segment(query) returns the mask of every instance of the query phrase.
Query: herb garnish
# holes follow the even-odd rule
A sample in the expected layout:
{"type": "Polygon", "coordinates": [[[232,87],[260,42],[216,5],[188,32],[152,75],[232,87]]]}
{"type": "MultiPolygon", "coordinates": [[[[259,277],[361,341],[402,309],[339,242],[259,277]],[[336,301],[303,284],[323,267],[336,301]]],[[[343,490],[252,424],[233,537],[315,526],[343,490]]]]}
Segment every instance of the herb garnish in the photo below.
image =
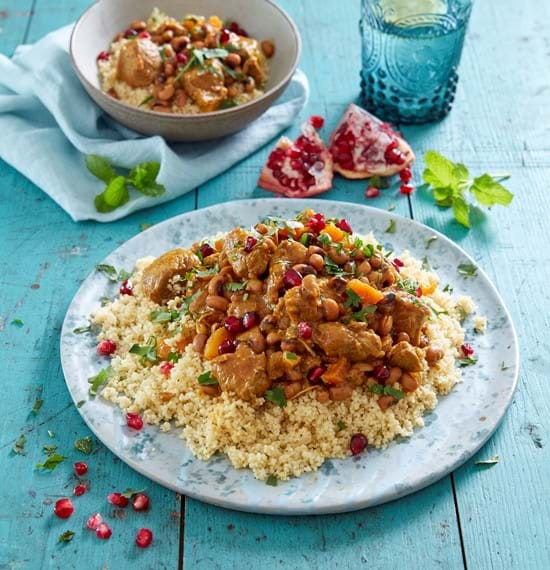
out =
{"type": "Polygon", "coordinates": [[[53,444],[44,444],[42,450],[43,448],[43,451],[46,455],[51,456],[55,453],[58,447],[57,445],[53,444]]]}
{"type": "Polygon", "coordinates": [[[157,344],[156,337],[152,336],[148,338],[148,339],[145,345],[141,345],[135,344],[129,349],[129,353],[139,355],[143,363],[148,362],[156,364],[158,360],[157,355],[157,344]]]}
{"type": "Polygon", "coordinates": [[[10,324],[18,327],[22,327],[24,324],[24,322],[20,319],[13,319],[10,324]]]}
{"type": "Polygon", "coordinates": [[[161,323],[172,322],[176,320],[180,317],[180,312],[175,310],[158,310],[150,313],[149,317],[152,322],[157,323],[161,323]]]}
{"type": "Polygon", "coordinates": [[[26,455],[25,447],[27,439],[25,435],[21,434],[17,440],[14,443],[12,450],[15,454],[22,455],[26,455]]]}
{"type": "Polygon", "coordinates": [[[403,391],[396,389],[391,386],[383,386],[379,384],[376,383],[368,385],[368,389],[372,392],[377,395],[389,395],[393,397],[398,400],[401,400],[405,395],[403,391]]]}
{"type": "Polygon", "coordinates": [[[86,326],[84,326],[75,328],[72,332],[75,334],[82,334],[90,332],[92,330],[92,326],[90,325],[86,326]]]}
{"type": "Polygon", "coordinates": [[[338,420],[336,426],[337,424],[338,431],[341,431],[347,428],[348,427],[346,423],[344,421],[340,420],[338,420]]]}
{"type": "Polygon", "coordinates": [[[72,530],[68,530],[64,532],[58,537],[58,542],[66,543],[71,541],[75,535],[75,532],[71,531],[72,530]]]}
{"type": "Polygon", "coordinates": [[[43,405],[44,404],[44,400],[43,399],[39,399],[37,400],[36,400],[30,413],[34,415],[36,415],[43,405]]]}
{"type": "Polygon", "coordinates": [[[471,227],[469,216],[472,205],[465,198],[466,191],[470,192],[480,205],[490,207],[497,205],[509,206],[514,195],[499,183],[508,179],[510,175],[496,176],[485,174],[473,179],[469,179],[469,170],[462,164],[453,162],[436,151],[430,150],[425,153],[424,158],[426,168],[423,174],[423,180],[432,190],[433,196],[438,206],[446,208],[452,207],[456,221],[467,228],[471,227]]]}
{"type": "Polygon", "coordinates": [[[211,371],[206,371],[206,372],[198,376],[197,380],[200,386],[201,385],[218,385],[218,380],[214,377],[211,375],[211,371]]]}
{"type": "Polygon", "coordinates": [[[284,354],[284,357],[288,360],[297,360],[297,355],[293,352],[286,351],[284,354]]]}
{"type": "Polygon", "coordinates": [[[78,409],[82,407],[86,402],[86,400],[79,400],[81,401],[77,402],[77,407],[78,409]]]}
{"type": "Polygon", "coordinates": [[[351,319],[356,321],[365,322],[368,316],[369,315],[374,313],[377,309],[377,305],[368,305],[355,312],[350,314],[351,319]]]}
{"type": "Polygon", "coordinates": [[[425,254],[422,259],[422,269],[426,271],[431,271],[431,266],[427,256],[425,254]]]}
{"type": "Polygon", "coordinates": [[[429,249],[432,243],[438,239],[438,236],[434,235],[431,235],[426,241],[426,249],[429,249]]]}
{"type": "MultiPolygon", "coordinates": [[[[117,272],[116,268],[114,266],[107,264],[99,264],[94,268],[98,271],[106,275],[109,280],[113,282],[122,281],[127,280],[131,275],[130,273],[123,269],[117,272]]],[[[81,332],[87,332],[86,330],[81,332]]],[[[76,332],[77,328],[76,330],[72,332],[76,332]]]]}
{"type": "Polygon", "coordinates": [[[475,461],[475,465],[484,465],[489,466],[497,464],[499,461],[499,455],[494,455],[493,457],[485,460],[481,460],[475,461]]]}
{"type": "Polygon", "coordinates": [[[43,463],[36,464],[35,468],[39,470],[45,470],[52,471],[61,463],[67,458],[62,455],[55,453],[47,458],[43,463]]]}
{"type": "Polygon", "coordinates": [[[410,279],[398,280],[396,286],[401,289],[412,295],[416,295],[419,285],[419,284],[415,279],[409,278],[410,279]]]}
{"type": "Polygon", "coordinates": [[[452,293],[454,289],[454,288],[451,284],[447,283],[444,287],[442,291],[448,293],[452,293]]]}
{"type": "Polygon", "coordinates": [[[457,270],[460,275],[467,277],[471,277],[476,276],[477,272],[478,269],[476,265],[469,263],[463,263],[458,265],[457,270]]]}
{"type": "Polygon", "coordinates": [[[74,448],[79,451],[87,455],[90,455],[92,451],[92,436],[87,436],[82,438],[75,440],[74,444],[74,448]]]}
{"type": "Polygon", "coordinates": [[[136,489],[128,488],[120,495],[126,498],[130,499],[135,495],[140,494],[145,492],[146,490],[145,488],[141,489],[136,489]]]}
{"type": "Polygon", "coordinates": [[[390,233],[392,234],[396,232],[396,223],[395,219],[391,219],[389,224],[385,231],[385,233],[390,233]]]}
{"type": "Polygon", "coordinates": [[[265,399],[277,405],[282,408],[287,405],[287,401],[284,390],[279,387],[268,390],[265,394],[265,399]]]}
{"type": "Polygon", "coordinates": [[[266,480],[266,482],[265,480],[266,485],[273,486],[273,487],[277,486],[278,482],[278,480],[276,476],[272,474],[270,474],[266,480]]]}
{"type": "Polygon", "coordinates": [[[360,307],[361,305],[361,300],[359,296],[352,289],[348,288],[346,290],[346,299],[344,303],[344,307],[347,308],[351,308],[360,307]]]}
{"type": "Polygon", "coordinates": [[[477,363],[478,361],[478,357],[476,356],[468,356],[470,357],[465,357],[457,360],[458,363],[460,367],[464,367],[472,365],[477,363]]]}
{"type": "Polygon", "coordinates": [[[144,98],[138,106],[140,107],[149,103],[154,100],[154,96],[153,95],[150,95],[145,98],[145,100],[144,98]]]}
{"type": "Polygon", "coordinates": [[[510,366],[507,366],[504,360],[503,362],[502,360],[501,364],[501,368],[500,366],[501,371],[504,371],[510,368],[510,366]]]}
{"type": "Polygon", "coordinates": [[[50,438],[51,438],[55,437],[55,433],[53,431],[49,430],[48,429],[47,433],[50,438]]]}
{"type": "Polygon", "coordinates": [[[142,232],[152,227],[153,225],[152,223],[144,222],[142,223],[140,223],[139,227],[141,232],[142,232]]]}
{"type": "Polygon", "coordinates": [[[229,283],[225,283],[224,285],[224,289],[230,292],[235,292],[243,290],[246,288],[246,282],[231,282],[229,283]]]}
{"type": "Polygon", "coordinates": [[[89,389],[89,395],[93,397],[97,395],[98,389],[102,387],[106,383],[108,379],[114,372],[113,368],[109,365],[104,369],[100,371],[97,375],[89,378],[88,381],[91,385],[89,389]]]}

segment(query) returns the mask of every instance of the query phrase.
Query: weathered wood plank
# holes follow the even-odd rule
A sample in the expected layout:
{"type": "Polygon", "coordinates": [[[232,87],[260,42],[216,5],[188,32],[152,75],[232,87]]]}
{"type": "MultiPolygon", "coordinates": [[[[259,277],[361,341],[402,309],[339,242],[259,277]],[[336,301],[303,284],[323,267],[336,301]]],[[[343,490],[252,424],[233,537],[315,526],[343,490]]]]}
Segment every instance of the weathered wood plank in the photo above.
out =
{"type": "Polygon", "coordinates": [[[15,47],[26,40],[26,35],[31,17],[32,0],[4,0],[0,6],[0,52],[7,55],[11,55],[14,51],[15,47]]]}

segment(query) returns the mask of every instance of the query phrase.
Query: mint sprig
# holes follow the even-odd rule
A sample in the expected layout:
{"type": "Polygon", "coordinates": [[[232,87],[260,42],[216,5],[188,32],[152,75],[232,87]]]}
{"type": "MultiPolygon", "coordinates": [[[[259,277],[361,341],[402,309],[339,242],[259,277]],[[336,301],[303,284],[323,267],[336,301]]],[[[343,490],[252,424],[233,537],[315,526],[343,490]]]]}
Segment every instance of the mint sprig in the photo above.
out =
{"type": "Polygon", "coordinates": [[[490,208],[496,205],[508,206],[513,198],[513,194],[500,183],[508,179],[509,175],[498,176],[485,173],[472,179],[466,166],[460,163],[453,162],[436,151],[430,150],[424,154],[425,169],[423,173],[423,180],[431,189],[437,205],[444,208],[452,208],[456,220],[466,228],[470,228],[470,212],[473,204],[467,200],[468,191],[479,205],[490,208]]]}
{"type": "Polygon", "coordinates": [[[86,166],[90,173],[100,180],[106,183],[104,190],[94,198],[94,203],[97,211],[101,213],[108,213],[125,204],[130,200],[129,186],[133,188],[144,195],[152,197],[158,197],[164,194],[166,190],[164,186],[156,181],[160,168],[160,162],[144,162],[139,164],[124,175],[118,173],[112,165],[104,158],[97,155],[87,155],[86,160],[86,166]]]}

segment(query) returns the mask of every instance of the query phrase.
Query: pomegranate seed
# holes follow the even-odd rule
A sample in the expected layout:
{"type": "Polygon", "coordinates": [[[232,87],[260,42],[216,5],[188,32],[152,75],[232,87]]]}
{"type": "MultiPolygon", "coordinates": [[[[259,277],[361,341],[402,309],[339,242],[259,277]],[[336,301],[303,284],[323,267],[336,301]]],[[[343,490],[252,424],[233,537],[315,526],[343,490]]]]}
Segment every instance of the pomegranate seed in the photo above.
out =
{"type": "Polygon", "coordinates": [[[365,194],[366,198],[376,198],[376,197],[380,196],[380,190],[377,188],[373,186],[369,186],[366,191],[365,194]]]}
{"type": "Polygon", "coordinates": [[[295,269],[289,269],[284,272],[283,277],[283,282],[284,286],[288,289],[297,286],[301,285],[302,281],[302,277],[295,269]]]}
{"type": "Polygon", "coordinates": [[[188,63],[188,57],[185,53],[181,52],[176,54],[176,61],[179,65],[180,64],[184,65],[188,63]]]}
{"type": "Polygon", "coordinates": [[[404,262],[398,258],[394,258],[392,262],[395,267],[399,267],[400,268],[404,266],[404,262]]]}
{"type": "Polygon", "coordinates": [[[160,372],[166,376],[170,376],[171,371],[174,367],[174,364],[171,362],[164,362],[160,367],[160,372]]]}
{"type": "Polygon", "coordinates": [[[56,516],[63,519],[67,519],[73,514],[74,510],[74,506],[72,502],[69,498],[63,498],[56,501],[54,508],[54,512],[56,516]]]}
{"type": "Polygon", "coordinates": [[[99,61],[104,61],[109,60],[110,56],[110,53],[106,51],[103,51],[98,54],[97,59],[99,61]]]}
{"type": "Polygon", "coordinates": [[[404,184],[400,186],[400,193],[402,194],[409,195],[413,193],[414,191],[414,186],[409,184],[404,184]]]}
{"type": "Polygon", "coordinates": [[[308,375],[308,380],[311,382],[317,382],[325,371],[325,369],[321,366],[317,366],[311,370],[308,375]]]}
{"type": "Polygon", "coordinates": [[[126,422],[128,427],[135,430],[141,430],[143,427],[143,421],[141,417],[137,414],[135,413],[127,413],[126,418],[126,422]]]}
{"type": "Polygon", "coordinates": [[[294,146],[292,146],[287,149],[286,154],[291,158],[299,158],[302,156],[303,152],[301,148],[294,146]]]}
{"type": "Polygon", "coordinates": [[[230,38],[230,31],[226,29],[222,29],[219,36],[219,40],[221,44],[225,44],[229,42],[230,38]]]}
{"type": "Polygon", "coordinates": [[[207,257],[215,253],[215,250],[207,243],[205,243],[200,246],[199,250],[203,258],[207,257]]]}
{"type": "Polygon", "coordinates": [[[141,528],[138,532],[135,541],[138,547],[143,548],[147,548],[151,543],[153,538],[153,534],[151,530],[147,528],[141,528]]]}
{"type": "Polygon", "coordinates": [[[101,514],[97,513],[91,515],[87,521],[86,524],[87,528],[91,529],[92,530],[96,530],[98,527],[103,521],[101,514]]]}
{"type": "Polygon", "coordinates": [[[467,343],[465,343],[461,345],[461,349],[464,355],[464,356],[468,357],[474,354],[474,349],[471,344],[467,343]]]}
{"type": "Polygon", "coordinates": [[[105,523],[101,522],[96,529],[96,536],[100,539],[105,540],[109,539],[112,535],[112,531],[109,526],[105,523]]]}
{"type": "Polygon", "coordinates": [[[98,345],[97,350],[98,354],[105,356],[109,356],[115,352],[117,348],[117,346],[115,342],[110,340],[107,340],[103,341],[98,345]]]}
{"type": "Polygon", "coordinates": [[[134,37],[138,35],[138,32],[135,30],[130,28],[126,30],[123,32],[124,38],[134,37]]]}
{"type": "Polygon", "coordinates": [[[352,229],[349,223],[346,219],[342,218],[336,225],[336,227],[337,227],[343,231],[351,234],[352,233],[352,229]]]}
{"type": "Polygon", "coordinates": [[[400,180],[404,183],[407,184],[412,178],[412,173],[410,169],[406,168],[399,173],[400,180]]]}
{"type": "Polygon", "coordinates": [[[119,291],[121,295],[128,295],[132,296],[133,294],[133,287],[130,281],[128,280],[124,280],[126,281],[123,281],[120,287],[119,291]]]}
{"type": "Polygon", "coordinates": [[[391,142],[386,149],[385,154],[386,159],[389,163],[394,164],[401,165],[405,163],[405,158],[402,152],[398,148],[398,144],[395,140],[391,142]]]}
{"type": "Polygon", "coordinates": [[[108,502],[113,505],[120,508],[125,508],[129,503],[129,499],[121,494],[122,493],[110,493],[107,498],[108,502]]]}
{"type": "Polygon", "coordinates": [[[246,239],[244,249],[245,252],[249,253],[252,249],[257,243],[258,242],[257,238],[256,238],[252,236],[248,236],[246,239]]]}
{"type": "Polygon", "coordinates": [[[290,161],[290,166],[295,170],[302,172],[305,170],[305,166],[303,161],[299,159],[294,159],[290,161]]]}
{"type": "Polygon", "coordinates": [[[246,312],[243,316],[242,323],[245,330],[248,330],[260,324],[260,317],[258,313],[254,311],[246,312]]]}
{"type": "Polygon", "coordinates": [[[234,33],[238,33],[238,32],[240,29],[239,24],[236,22],[234,21],[229,24],[229,30],[234,33]]]}
{"type": "Polygon", "coordinates": [[[234,316],[230,316],[225,319],[224,323],[224,327],[225,327],[227,331],[233,334],[237,334],[243,331],[242,320],[234,316]]]}
{"type": "Polygon", "coordinates": [[[76,496],[80,496],[84,494],[87,490],[87,489],[86,485],[82,484],[78,484],[74,487],[73,492],[73,494],[76,496]]]}
{"type": "Polygon", "coordinates": [[[304,339],[308,339],[311,338],[312,334],[312,328],[309,322],[305,321],[302,321],[298,323],[297,328],[299,336],[304,339]]]}
{"type": "Polygon", "coordinates": [[[353,435],[350,441],[350,449],[353,456],[357,455],[363,451],[367,447],[368,443],[367,437],[360,433],[358,433],[353,435]]]}
{"type": "Polygon", "coordinates": [[[385,380],[390,377],[390,372],[387,366],[383,365],[379,365],[375,367],[373,372],[376,379],[384,381],[385,380]]]}
{"type": "Polygon", "coordinates": [[[218,354],[221,355],[225,354],[234,353],[236,350],[238,344],[236,340],[234,339],[227,339],[220,344],[218,348],[218,354]]]}
{"type": "Polygon", "coordinates": [[[150,38],[150,34],[146,31],[144,30],[139,33],[138,36],[141,39],[146,39],[150,38]]]}
{"type": "Polygon", "coordinates": [[[319,129],[323,127],[324,123],[324,118],[321,116],[312,116],[310,119],[310,123],[314,128],[319,129]]]}
{"type": "Polygon", "coordinates": [[[135,511],[145,511],[149,510],[150,504],[149,498],[146,494],[140,493],[134,496],[132,507],[135,511]]]}
{"type": "Polygon", "coordinates": [[[306,224],[306,226],[312,229],[316,234],[320,233],[324,229],[326,225],[325,220],[323,214],[318,213],[314,214],[306,224]]]}
{"type": "Polygon", "coordinates": [[[415,293],[417,297],[422,297],[423,293],[422,289],[419,285],[416,290],[415,293]]]}
{"type": "Polygon", "coordinates": [[[88,471],[88,465],[84,462],[78,462],[74,463],[74,469],[75,473],[77,476],[81,476],[85,475],[88,471]]]}

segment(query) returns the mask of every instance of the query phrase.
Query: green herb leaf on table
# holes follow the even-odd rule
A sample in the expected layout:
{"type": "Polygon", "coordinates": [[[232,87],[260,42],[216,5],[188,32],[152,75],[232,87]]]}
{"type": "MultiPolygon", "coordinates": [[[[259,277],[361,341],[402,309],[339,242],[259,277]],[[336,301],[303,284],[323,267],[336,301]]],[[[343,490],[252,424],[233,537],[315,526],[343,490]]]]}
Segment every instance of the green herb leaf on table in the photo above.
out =
{"type": "Polygon", "coordinates": [[[111,366],[107,366],[106,368],[102,370],[95,376],[89,378],[88,381],[91,385],[89,389],[89,396],[95,397],[98,391],[102,386],[106,384],[110,376],[115,372],[111,366]]]}
{"type": "Polygon", "coordinates": [[[74,444],[74,448],[79,451],[87,455],[91,454],[93,447],[93,441],[91,436],[86,436],[75,440],[74,444]]]}
{"type": "Polygon", "coordinates": [[[457,266],[457,270],[459,274],[465,277],[473,277],[477,275],[477,271],[478,269],[476,265],[469,263],[462,263],[457,266]]]}
{"type": "Polygon", "coordinates": [[[513,194],[509,191],[490,175],[486,174],[474,179],[473,184],[470,190],[480,205],[491,207],[495,205],[499,205],[508,206],[511,202],[513,198],[513,194]]]}
{"type": "Polygon", "coordinates": [[[197,380],[200,386],[201,385],[218,385],[218,380],[211,375],[211,371],[206,371],[206,372],[198,376],[197,380]]]}
{"type": "Polygon", "coordinates": [[[80,409],[86,402],[86,400],[80,400],[77,404],[77,408],[80,409]]]}
{"type": "Polygon", "coordinates": [[[475,461],[475,465],[480,465],[491,466],[496,464],[500,461],[499,455],[494,455],[494,456],[488,459],[484,460],[479,460],[475,461]]]}
{"type": "Polygon", "coordinates": [[[68,530],[64,532],[58,537],[58,542],[65,543],[71,542],[75,535],[75,532],[71,531],[72,530],[68,530]]]}
{"type": "Polygon", "coordinates": [[[478,361],[478,357],[476,356],[468,356],[470,357],[465,357],[457,360],[457,364],[458,363],[460,367],[464,367],[476,364],[478,361]]]}
{"type": "Polygon", "coordinates": [[[35,402],[32,409],[31,410],[31,414],[36,415],[43,405],[44,404],[44,400],[43,399],[39,399],[35,401],[35,402]]]}
{"type": "Polygon", "coordinates": [[[389,224],[385,231],[385,233],[389,233],[392,234],[396,232],[396,223],[395,219],[391,219],[389,224]]]}
{"type": "Polygon", "coordinates": [[[272,486],[274,487],[278,485],[278,480],[276,476],[272,474],[270,474],[266,480],[266,482],[265,480],[266,485],[272,486]]]}
{"type": "Polygon", "coordinates": [[[55,433],[53,431],[49,430],[47,431],[48,437],[52,438],[55,437],[55,433]]]}
{"type": "Polygon", "coordinates": [[[44,462],[36,464],[36,469],[46,471],[52,471],[56,469],[56,467],[66,459],[66,456],[56,453],[47,458],[44,462]]]}
{"type": "Polygon", "coordinates": [[[86,165],[89,172],[99,179],[106,183],[108,183],[117,176],[115,171],[106,159],[97,155],[92,154],[86,157],[86,165]]]}
{"type": "Polygon", "coordinates": [[[130,499],[135,495],[140,494],[145,492],[146,490],[145,488],[141,489],[136,489],[128,488],[120,495],[126,498],[130,499]]]}
{"type": "Polygon", "coordinates": [[[152,227],[153,225],[152,223],[144,222],[139,225],[139,227],[141,232],[142,232],[152,227]]]}
{"type": "Polygon", "coordinates": [[[14,442],[14,444],[12,448],[13,453],[20,455],[26,455],[25,444],[26,446],[27,439],[25,435],[21,434],[18,439],[14,442]]]}
{"type": "Polygon", "coordinates": [[[22,327],[24,324],[24,322],[20,319],[13,319],[10,324],[18,327],[22,327]]]}
{"type": "Polygon", "coordinates": [[[45,454],[49,456],[54,455],[58,447],[57,445],[53,444],[44,444],[42,449],[45,454]]]}
{"type": "Polygon", "coordinates": [[[287,405],[287,401],[284,390],[279,387],[268,390],[265,394],[265,399],[277,405],[282,408],[287,405]]]}

